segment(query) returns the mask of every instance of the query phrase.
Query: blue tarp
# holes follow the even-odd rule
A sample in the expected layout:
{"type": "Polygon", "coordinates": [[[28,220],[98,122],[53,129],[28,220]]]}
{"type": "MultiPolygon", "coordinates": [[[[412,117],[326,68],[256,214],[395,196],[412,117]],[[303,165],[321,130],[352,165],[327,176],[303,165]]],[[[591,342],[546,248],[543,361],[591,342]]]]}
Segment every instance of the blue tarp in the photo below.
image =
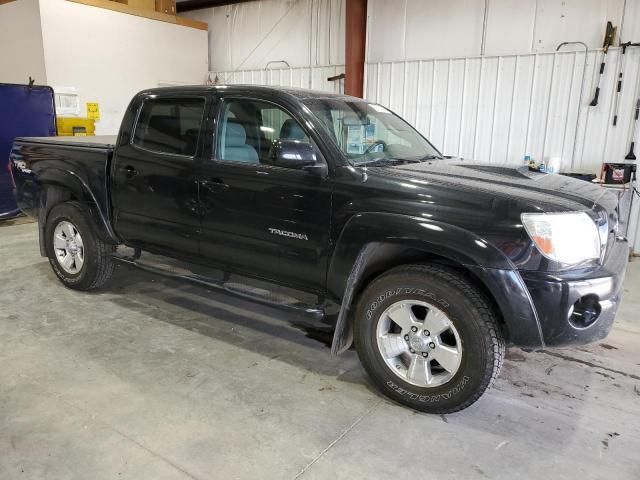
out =
{"type": "Polygon", "coordinates": [[[53,90],[49,87],[5,84],[0,84],[0,219],[7,218],[17,215],[18,211],[13,192],[13,187],[8,168],[9,155],[14,138],[24,136],[52,136],[56,134],[55,121],[55,107],[53,90]]]}

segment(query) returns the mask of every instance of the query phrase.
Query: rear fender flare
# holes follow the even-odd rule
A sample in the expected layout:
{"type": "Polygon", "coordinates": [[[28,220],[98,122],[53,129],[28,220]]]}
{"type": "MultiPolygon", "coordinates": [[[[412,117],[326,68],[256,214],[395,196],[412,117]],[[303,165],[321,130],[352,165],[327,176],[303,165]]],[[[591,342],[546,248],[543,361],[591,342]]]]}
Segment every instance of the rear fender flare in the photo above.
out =
{"type": "Polygon", "coordinates": [[[80,207],[92,221],[90,222],[98,236],[104,241],[111,244],[119,244],[120,240],[112,228],[106,212],[102,211],[96,198],[89,186],[77,175],[70,171],[66,170],[48,168],[38,178],[41,187],[41,198],[37,200],[40,206],[38,216],[40,235],[41,255],[44,251],[42,237],[48,216],[52,208],[58,204],[70,200],[72,196],[77,199],[80,207]]]}

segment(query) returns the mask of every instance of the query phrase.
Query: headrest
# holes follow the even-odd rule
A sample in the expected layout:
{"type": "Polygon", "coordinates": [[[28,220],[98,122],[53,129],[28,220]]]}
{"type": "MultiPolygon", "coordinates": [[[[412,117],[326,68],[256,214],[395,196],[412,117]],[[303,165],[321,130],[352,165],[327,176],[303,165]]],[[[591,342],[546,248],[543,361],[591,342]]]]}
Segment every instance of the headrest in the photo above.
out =
{"type": "Polygon", "coordinates": [[[246,132],[244,128],[241,124],[233,122],[228,122],[226,127],[225,140],[225,145],[228,147],[235,147],[244,146],[246,142],[246,132]]]}
{"type": "Polygon", "coordinates": [[[283,124],[281,128],[280,135],[280,139],[295,140],[304,140],[306,136],[304,132],[298,123],[293,119],[287,119],[283,124]]]}

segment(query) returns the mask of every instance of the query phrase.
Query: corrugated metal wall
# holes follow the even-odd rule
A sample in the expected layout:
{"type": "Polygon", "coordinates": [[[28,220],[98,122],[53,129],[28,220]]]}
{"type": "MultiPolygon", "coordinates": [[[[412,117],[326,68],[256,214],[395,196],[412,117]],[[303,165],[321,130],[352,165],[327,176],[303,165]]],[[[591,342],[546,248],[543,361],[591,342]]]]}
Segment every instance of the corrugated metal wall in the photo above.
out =
{"type": "Polygon", "coordinates": [[[217,77],[219,83],[234,84],[269,85],[286,86],[304,88],[339,93],[343,90],[343,80],[329,81],[327,79],[344,72],[344,65],[332,65],[330,66],[298,67],[273,68],[254,70],[243,70],[223,72],[209,72],[209,78],[213,81],[217,77]]]}
{"type": "MultiPolygon", "coordinates": [[[[635,107],[640,60],[640,48],[629,48],[624,56],[619,49],[609,49],[598,106],[589,106],[597,81],[602,52],[598,50],[569,52],[380,63],[366,65],[366,98],[388,107],[409,121],[446,154],[501,164],[522,162],[524,155],[529,154],[538,161],[550,161],[563,171],[597,172],[602,161],[622,161],[628,150],[631,124],[635,107]],[[616,72],[619,59],[624,67],[624,79],[617,127],[612,126],[616,72]]],[[[343,66],[327,66],[211,73],[218,75],[220,82],[294,86],[339,92],[342,82],[328,82],[326,78],[343,72],[343,66]]]]}
{"type": "Polygon", "coordinates": [[[624,158],[629,146],[630,126],[635,106],[640,59],[640,49],[628,49],[624,56],[616,49],[609,49],[599,102],[594,108],[589,106],[597,81],[602,51],[570,52],[382,63],[367,65],[366,98],[387,106],[408,120],[446,154],[495,163],[519,163],[527,153],[539,160],[557,159],[563,171],[597,172],[602,161],[618,161],[624,158]],[[624,60],[624,80],[617,127],[612,126],[616,69],[619,59],[624,60]]]}

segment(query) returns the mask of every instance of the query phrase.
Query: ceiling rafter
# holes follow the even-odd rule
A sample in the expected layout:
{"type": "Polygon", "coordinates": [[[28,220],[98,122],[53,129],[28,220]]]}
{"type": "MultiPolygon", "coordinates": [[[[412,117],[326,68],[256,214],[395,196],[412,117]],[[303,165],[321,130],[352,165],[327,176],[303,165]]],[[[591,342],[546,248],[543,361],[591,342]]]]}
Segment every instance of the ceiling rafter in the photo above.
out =
{"type": "Polygon", "coordinates": [[[256,1],[254,0],[184,0],[177,2],[176,8],[178,13],[188,11],[207,8],[216,7],[240,3],[244,3],[250,1],[256,1]]]}

